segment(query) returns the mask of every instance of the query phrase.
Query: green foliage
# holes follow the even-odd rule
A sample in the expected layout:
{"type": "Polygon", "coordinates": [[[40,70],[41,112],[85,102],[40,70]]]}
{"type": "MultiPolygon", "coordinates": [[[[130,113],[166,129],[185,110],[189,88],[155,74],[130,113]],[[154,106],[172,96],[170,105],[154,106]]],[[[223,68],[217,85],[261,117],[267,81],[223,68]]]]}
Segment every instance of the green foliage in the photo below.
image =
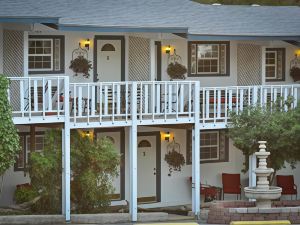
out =
{"type": "Polygon", "coordinates": [[[295,164],[300,158],[300,112],[299,108],[294,109],[290,108],[287,112],[283,106],[290,105],[288,100],[286,104],[282,104],[282,108],[278,103],[274,104],[272,108],[264,108],[259,106],[247,108],[237,114],[233,112],[230,113],[231,121],[229,128],[229,137],[233,140],[234,146],[241,150],[245,156],[245,165],[244,172],[248,171],[248,157],[258,150],[258,141],[267,141],[267,150],[272,153],[268,159],[268,166],[275,170],[274,177],[276,172],[285,166],[285,162],[290,163],[293,168],[295,164]]]}
{"type": "MultiPolygon", "coordinates": [[[[119,155],[109,139],[104,138],[94,141],[86,137],[83,137],[76,131],[71,134],[71,168],[72,172],[71,193],[71,198],[78,213],[103,211],[110,203],[109,195],[113,193],[112,178],[118,175],[118,167],[120,160],[119,155]]],[[[48,213],[59,213],[61,208],[61,182],[62,178],[61,169],[61,131],[55,130],[47,132],[45,139],[46,141],[45,148],[42,154],[36,153],[32,154],[30,162],[30,175],[32,180],[32,184],[41,194],[42,198],[35,207],[40,212],[44,210],[48,213]]]]}
{"type": "Polygon", "coordinates": [[[15,162],[17,154],[20,149],[19,142],[19,137],[17,133],[17,130],[12,120],[12,112],[11,107],[8,100],[7,90],[9,82],[7,78],[3,76],[5,75],[0,75],[0,176],[2,176],[8,168],[10,168],[15,162]]]}
{"type": "Polygon", "coordinates": [[[22,204],[20,203],[28,202],[32,200],[36,197],[38,196],[38,194],[36,190],[29,184],[26,184],[18,186],[14,194],[14,197],[17,204],[22,204]]]}
{"type": "Polygon", "coordinates": [[[56,130],[51,130],[46,133],[45,138],[45,142],[44,149],[43,153],[33,152],[30,157],[29,168],[29,172],[32,186],[41,193],[41,199],[33,206],[33,211],[37,211],[43,213],[60,213],[61,209],[61,185],[62,177],[61,173],[62,169],[61,141],[61,132],[56,130]]]}
{"type": "Polygon", "coordinates": [[[193,0],[195,1],[204,4],[209,4],[218,3],[226,5],[250,5],[255,4],[273,6],[288,6],[293,5],[300,6],[300,0],[193,0]]]}

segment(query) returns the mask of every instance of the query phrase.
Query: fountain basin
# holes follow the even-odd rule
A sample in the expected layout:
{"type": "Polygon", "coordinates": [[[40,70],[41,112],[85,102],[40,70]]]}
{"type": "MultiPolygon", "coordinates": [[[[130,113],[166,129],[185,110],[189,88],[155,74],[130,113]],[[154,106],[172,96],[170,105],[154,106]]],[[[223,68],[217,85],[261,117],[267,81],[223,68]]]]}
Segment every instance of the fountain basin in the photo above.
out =
{"type": "Polygon", "coordinates": [[[256,207],[261,208],[271,208],[271,200],[279,199],[281,196],[282,188],[273,186],[270,186],[269,189],[260,189],[256,187],[246,187],[244,188],[245,196],[250,199],[256,199],[256,207]]]}

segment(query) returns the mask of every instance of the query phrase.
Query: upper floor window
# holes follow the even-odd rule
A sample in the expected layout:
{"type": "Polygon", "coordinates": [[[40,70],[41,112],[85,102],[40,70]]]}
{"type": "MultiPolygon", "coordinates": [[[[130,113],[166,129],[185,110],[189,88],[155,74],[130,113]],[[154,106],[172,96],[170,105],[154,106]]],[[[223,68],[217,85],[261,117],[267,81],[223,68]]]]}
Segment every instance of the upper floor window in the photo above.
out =
{"type": "MultiPolygon", "coordinates": [[[[201,163],[214,162],[223,162],[228,161],[228,150],[229,152],[228,144],[229,146],[228,138],[225,134],[225,130],[212,130],[210,131],[201,131],[200,134],[200,159],[201,163]]],[[[191,164],[192,160],[192,133],[191,131],[187,131],[187,160],[186,158],[187,164],[191,164]]]]}
{"type": "Polygon", "coordinates": [[[189,42],[189,76],[224,76],[229,75],[229,60],[230,62],[229,53],[229,42],[189,42]]]}
{"type": "Polygon", "coordinates": [[[283,48],[267,48],[265,52],[265,73],[266,81],[284,81],[285,77],[285,49],[283,48]]]}
{"type": "Polygon", "coordinates": [[[49,73],[49,74],[56,73],[64,73],[64,36],[29,36],[28,51],[28,69],[30,74],[34,74],[49,73]]]}

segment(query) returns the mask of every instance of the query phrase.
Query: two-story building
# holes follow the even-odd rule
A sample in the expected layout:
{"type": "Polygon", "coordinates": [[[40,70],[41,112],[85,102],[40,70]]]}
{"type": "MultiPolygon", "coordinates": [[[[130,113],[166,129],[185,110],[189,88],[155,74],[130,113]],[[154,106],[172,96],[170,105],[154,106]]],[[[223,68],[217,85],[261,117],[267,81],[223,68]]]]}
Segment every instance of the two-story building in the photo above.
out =
{"type": "MultiPolygon", "coordinates": [[[[16,185],[31,181],[25,169],[30,151],[42,151],[44,130],[61,127],[63,138],[63,210],[66,220],[70,220],[70,130],[77,129],[96,138],[108,136],[121,154],[120,176],[114,179],[115,191],[113,205],[124,204],[128,201],[132,220],[136,222],[138,205],[145,208],[191,204],[196,215],[200,210],[200,183],[222,187],[221,173],[240,173],[243,186],[254,180],[251,175],[241,173],[244,157],[225,135],[225,130],[229,121],[229,111],[238,111],[252,104],[266,104],[280,97],[294,96],[294,107],[300,96],[300,85],[295,83],[289,72],[291,65],[300,46],[300,7],[290,7],[204,5],[188,0],[100,0],[77,1],[59,0],[1,0],[0,5],[0,74],[10,77],[9,97],[13,110],[13,119],[19,131],[22,148],[16,163],[6,174],[0,205],[13,204],[13,195],[16,185]],[[171,171],[163,157],[174,145],[184,156],[186,164],[179,171],[171,171]],[[171,81],[167,71],[168,65],[176,61],[187,68],[186,79],[171,81]],[[92,69],[86,74],[74,72],[70,67],[71,61],[80,57],[89,61],[92,69]]],[[[300,165],[294,170],[287,168],[277,173],[285,174],[300,174],[300,165]]],[[[300,185],[300,176],[295,176],[296,183],[300,185]]],[[[226,195],[225,199],[236,198],[226,195]]]]}

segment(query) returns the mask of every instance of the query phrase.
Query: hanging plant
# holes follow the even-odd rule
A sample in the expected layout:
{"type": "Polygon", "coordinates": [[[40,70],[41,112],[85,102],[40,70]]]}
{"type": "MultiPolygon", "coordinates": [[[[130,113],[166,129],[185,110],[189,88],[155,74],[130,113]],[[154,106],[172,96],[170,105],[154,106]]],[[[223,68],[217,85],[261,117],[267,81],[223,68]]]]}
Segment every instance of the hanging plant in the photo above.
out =
{"type": "Polygon", "coordinates": [[[176,171],[181,171],[181,165],[182,167],[185,163],[185,160],[183,155],[181,153],[174,150],[170,151],[165,155],[165,160],[168,164],[170,168],[170,174],[172,171],[173,168],[176,171]]]}
{"type": "Polygon", "coordinates": [[[185,76],[184,76],[187,72],[187,70],[185,66],[177,62],[172,62],[168,65],[167,70],[167,72],[171,79],[185,79],[185,76]]]}
{"type": "Polygon", "coordinates": [[[291,68],[290,71],[290,76],[293,78],[295,82],[300,80],[300,68],[295,66],[291,68]]]}
{"type": "Polygon", "coordinates": [[[82,56],[78,56],[78,57],[72,60],[69,68],[72,69],[75,74],[74,75],[74,76],[78,76],[78,73],[82,73],[83,77],[88,78],[89,78],[90,74],[89,73],[90,69],[92,69],[92,66],[91,61],[90,61],[82,56]]]}

